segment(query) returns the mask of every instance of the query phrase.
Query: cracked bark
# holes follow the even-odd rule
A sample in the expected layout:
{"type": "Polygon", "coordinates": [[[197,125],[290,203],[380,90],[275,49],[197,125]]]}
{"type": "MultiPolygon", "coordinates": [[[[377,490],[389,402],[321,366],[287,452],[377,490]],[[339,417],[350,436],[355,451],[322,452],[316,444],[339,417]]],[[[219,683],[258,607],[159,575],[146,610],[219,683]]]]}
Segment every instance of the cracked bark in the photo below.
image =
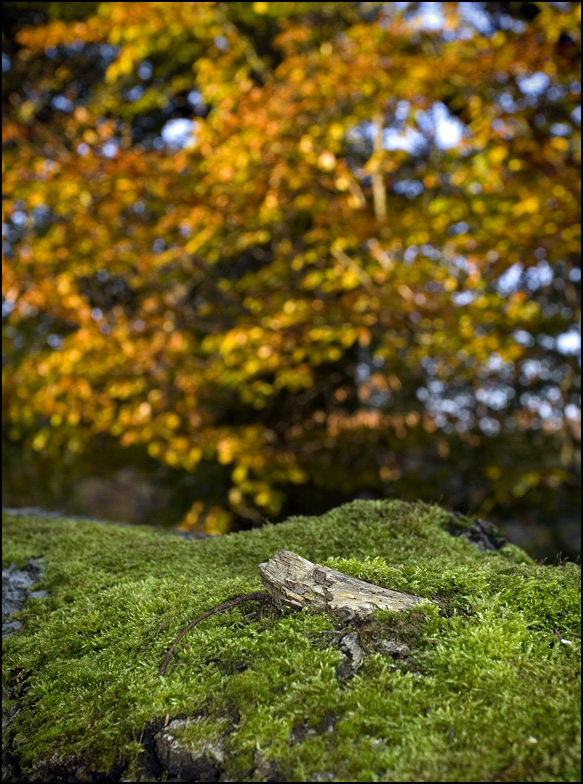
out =
{"type": "Polygon", "coordinates": [[[298,609],[310,607],[318,611],[329,612],[346,621],[364,617],[372,613],[377,609],[396,611],[407,609],[422,601],[421,597],[388,589],[356,579],[328,567],[313,563],[290,551],[281,549],[266,562],[259,565],[259,572],[263,585],[275,601],[298,609]]]}

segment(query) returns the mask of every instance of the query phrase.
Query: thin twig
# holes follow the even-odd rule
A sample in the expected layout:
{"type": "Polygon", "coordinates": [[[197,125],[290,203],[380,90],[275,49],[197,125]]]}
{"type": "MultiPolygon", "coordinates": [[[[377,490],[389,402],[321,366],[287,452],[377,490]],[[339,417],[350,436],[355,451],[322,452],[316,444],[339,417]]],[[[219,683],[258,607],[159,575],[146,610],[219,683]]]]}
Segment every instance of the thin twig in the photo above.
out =
{"type": "Polygon", "coordinates": [[[355,261],[348,256],[344,251],[334,248],[331,252],[334,257],[347,268],[353,270],[362,283],[366,286],[370,286],[374,287],[374,282],[367,272],[360,267],[355,261]]]}
{"type": "Polygon", "coordinates": [[[186,634],[190,630],[201,621],[210,616],[220,611],[225,610],[247,601],[254,600],[265,601],[271,598],[268,594],[256,592],[236,597],[220,605],[214,607],[210,610],[204,613],[188,624],[180,633],[173,643],[167,653],[160,671],[162,677],[165,673],[172,654],[175,647],[186,634]]]}
{"type": "Polygon", "coordinates": [[[373,155],[375,162],[374,168],[372,172],[372,180],[373,202],[375,217],[380,224],[386,224],[387,218],[386,188],[384,174],[382,167],[382,160],[384,153],[384,117],[383,113],[376,113],[373,118],[373,155]]]}

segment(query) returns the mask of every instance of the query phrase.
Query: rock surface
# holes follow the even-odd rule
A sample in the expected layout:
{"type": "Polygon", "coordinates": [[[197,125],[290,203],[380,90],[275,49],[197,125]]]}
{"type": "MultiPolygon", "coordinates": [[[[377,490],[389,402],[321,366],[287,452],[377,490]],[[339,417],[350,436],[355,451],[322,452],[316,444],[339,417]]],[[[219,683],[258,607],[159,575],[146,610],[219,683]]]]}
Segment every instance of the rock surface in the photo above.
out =
{"type": "Polygon", "coordinates": [[[31,591],[32,586],[38,583],[43,573],[41,558],[28,562],[24,568],[20,570],[14,562],[2,569],[2,638],[9,636],[21,627],[20,621],[13,619],[13,615],[21,611],[27,598],[43,598],[47,595],[45,591],[31,591]]]}
{"type": "Polygon", "coordinates": [[[31,514],[3,516],[3,547],[8,583],[21,581],[21,593],[11,596],[21,627],[4,641],[4,780],[15,781],[407,781],[512,781],[580,781],[578,688],[580,643],[580,569],[577,565],[540,566],[512,545],[487,547],[483,523],[476,543],[471,521],[430,505],[359,500],[317,518],[297,518],[258,530],[198,541],[163,535],[153,530],[31,514]],[[318,611],[278,608],[265,603],[244,604],[207,619],[182,639],[163,678],[157,672],[172,641],[191,619],[236,596],[262,589],[257,568],[281,548],[365,583],[429,600],[399,612],[379,611],[367,617],[344,619],[318,611]]]}

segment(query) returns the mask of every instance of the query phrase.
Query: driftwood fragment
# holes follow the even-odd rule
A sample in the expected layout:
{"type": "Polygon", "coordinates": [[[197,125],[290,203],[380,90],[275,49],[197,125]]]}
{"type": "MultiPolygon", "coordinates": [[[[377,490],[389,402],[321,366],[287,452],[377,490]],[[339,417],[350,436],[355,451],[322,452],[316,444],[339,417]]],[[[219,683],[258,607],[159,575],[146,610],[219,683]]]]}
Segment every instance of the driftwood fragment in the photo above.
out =
{"type": "MultiPolygon", "coordinates": [[[[278,604],[285,604],[296,609],[310,607],[318,611],[332,613],[344,621],[356,620],[371,614],[377,609],[396,611],[406,609],[422,601],[421,597],[387,589],[356,579],[330,568],[313,563],[290,551],[281,548],[273,557],[258,566],[260,577],[269,594],[255,593],[236,597],[210,609],[189,623],[180,633],[168,651],[160,670],[160,676],[164,675],[175,647],[191,628],[207,617],[245,602],[254,600],[265,601],[270,597],[278,604]]],[[[353,670],[362,664],[358,657],[356,638],[349,639],[350,635],[343,637],[344,645],[355,663],[353,670]]]]}
{"type": "Polygon", "coordinates": [[[266,562],[259,565],[259,572],[263,585],[277,603],[282,603],[297,609],[307,607],[334,614],[346,621],[364,617],[372,613],[377,609],[396,611],[407,609],[422,601],[421,597],[411,594],[391,590],[353,578],[329,567],[313,563],[290,551],[281,549],[266,562]]]}

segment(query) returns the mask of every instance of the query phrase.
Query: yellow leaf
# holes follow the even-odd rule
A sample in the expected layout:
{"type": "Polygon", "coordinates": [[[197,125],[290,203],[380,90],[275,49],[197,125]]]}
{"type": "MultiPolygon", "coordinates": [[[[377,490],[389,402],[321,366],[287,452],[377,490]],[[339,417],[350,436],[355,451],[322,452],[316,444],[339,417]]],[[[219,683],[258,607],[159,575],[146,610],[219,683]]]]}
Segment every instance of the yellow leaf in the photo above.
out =
{"type": "Polygon", "coordinates": [[[508,155],[508,149],[503,146],[499,146],[492,149],[488,154],[491,162],[496,165],[502,163],[508,155]]]}
{"type": "Polygon", "coordinates": [[[329,172],[333,171],[336,165],[336,156],[332,152],[328,151],[324,151],[318,158],[318,166],[321,171],[325,172],[329,172]]]}

